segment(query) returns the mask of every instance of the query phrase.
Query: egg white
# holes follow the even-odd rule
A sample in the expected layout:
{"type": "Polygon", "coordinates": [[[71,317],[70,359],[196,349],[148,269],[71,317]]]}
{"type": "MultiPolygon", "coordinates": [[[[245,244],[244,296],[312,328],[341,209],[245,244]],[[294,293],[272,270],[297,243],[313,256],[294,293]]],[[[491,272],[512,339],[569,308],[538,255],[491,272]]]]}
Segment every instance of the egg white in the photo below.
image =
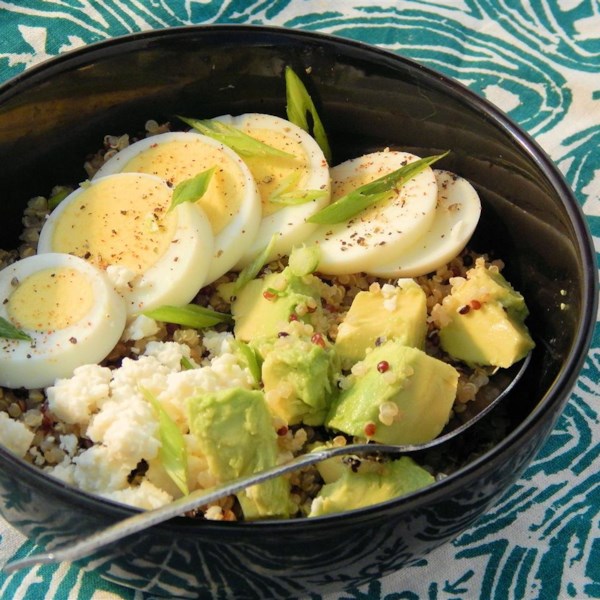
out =
{"type": "Polygon", "coordinates": [[[121,150],[107,161],[94,176],[93,180],[114,173],[135,171],[153,174],[161,177],[173,187],[185,180],[189,179],[214,166],[218,167],[204,196],[196,204],[204,210],[210,222],[214,236],[214,248],[205,283],[210,283],[231,269],[240,259],[255,239],[261,218],[260,199],[256,184],[247,166],[241,158],[229,148],[210,138],[195,132],[168,132],[140,140],[121,150]],[[237,206],[224,210],[228,200],[226,196],[232,188],[240,200],[237,206]],[[175,160],[172,156],[173,144],[180,150],[175,160]]]}
{"type": "MultiPolygon", "coordinates": [[[[437,186],[433,170],[428,167],[399,188],[392,198],[375,204],[346,221],[330,225],[321,225],[306,241],[307,245],[314,244],[320,246],[321,254],[318,271],[328,274],[348,274],[360,272],[370,273],[381,264],[394,260],[428,230],[434,219],[437,195],[437,186]]],[[[344,162],[331,169],[332,189],[332,202],[354,189],[390,173],[420,158],[410,153],[386,150],[365,155],[344,162]]]]}
{"type": "Polygon", "coordinates": [[[467,180],[450,172],[442,170],[434,170],[438,189],[438,200],[433,222],[429,230],[401,255],[394,260],[377,266],[368,272],[373,275],[384,278],[399,277],[416,277],[433,271],[447,263],[464,249],[476,228],[481,214],[481,204],[477,192],[467,180]]]}
{"type": "Polygon", "coordinates": [[[306,237],[316,229],[316,225],[305,221],[330,202],[330,186],[329,165],[318,143],[304,130],[287,120],[276,116],[260,113],[247,113],[237,116],[225,115],[212,119],[234,127],[262,142],[279,150],[292,154],[296,158],[268,159],[246,159],[248,165],[255,178],[259,191],[263,208],[262,219],[255,239],[237,263],[236,268],[242,268],[260,253],[275,235],[271,253],[267,258],[268,262],[289,254],[294,246],[302,244],[306,237]],[[275,168],[265,177],[265,165],[269,165],[268,161],[287,172],[304,171],[297,184],[297,190],[320,190],[324,192],[323,197],[300,204],[292,205],[282,205],[268,214],[264,209],[267,204],[272,210],[275,206],[268,202],[270,191],[282,183],[280,175],[275,168]]]}
{"type": "Polygon", "coordinates": [[[139,250],[139,246],[153,229],[161,227],[161,221],[172,196],[172,190],[160,177],[139,173],[118,173],[93,180],[90,184],[79,188],[62,201],[49,217],[43,226],[38,244],[38,253],[67,252],[95,262],[96,266],[107,270],[121,294],[126,298],[128,315],[132,315],[164,305],[183,305],[190,302],[206,282],[213,255],[213,237],[211,227],[203,211],[193,204],[186,203],[178,205],[172,212],[173,225],[172,234],[165,247],[152,258],[153,262],[141,272],[137,272],[127,263],[139,250]],[[66,218],[67,211],[86,212],[93,203],[91,194],[100,201],[93,205],[97,210],[86,222],[88,240],[77,246],[74,238],[69,235],[61,221],[66,218]],[[108,220],[103,212],[103,198],[116,198],[117,206],[134,206],[121,212],[119,226],[113,221],[105,225],[108,220]],[[114,234],[119,248],[127,258],[103,249],[102,241],[114,234]],[[149,196],[156,193],[162,212],[155,213],[149,196]],[[135,233],[128,237],[117,230],[109,230],[113,226],[125,230],[129,228],[135,233]]]}
{"type": "MultiPolygon", "coordinates": [[[[32,341],[5,339],[0,339],[0,385],[11,388],[40,388],[52,385],[57,378],[70,377],[76,367],[90,363],[98,363],[106,357],[118,342],[126,323],[126,310],[123,298],[117,293],[104,273],[81,258],[66,254],[49,253],[29,257],[16,262],[0,271],[0,315],[30,336],[32,341]],[[7,308],[11,297],[28,278],[41,271],[62,268],[72,269],[82,275],[91,287],[92,293],[90,308],[81,318],[65,327],[42,329],[23,327],[12,319],[7,308]]],[[[59,316],[65,309],[59,296],[54,307],[59,316]]]]}

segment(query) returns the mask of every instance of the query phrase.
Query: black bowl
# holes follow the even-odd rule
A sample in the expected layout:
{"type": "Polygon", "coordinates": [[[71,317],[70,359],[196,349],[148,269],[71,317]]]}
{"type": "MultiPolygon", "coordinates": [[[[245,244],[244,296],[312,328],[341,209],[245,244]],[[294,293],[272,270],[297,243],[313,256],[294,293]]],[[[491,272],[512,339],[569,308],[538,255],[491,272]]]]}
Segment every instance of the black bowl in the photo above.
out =
{"type": "MultiPolygon", "coordinates": [[[[311,89],[331,138],[335,163],[373,148],[399,146],[423,155],[452,149],[442,166],[465,176],[477,187],[483,202],[483,218],[472,245],[506,260],[508,279],[524,293],[531,311],[529,325],[538,344],[526,376],[502,407],[509,426],[504,438],[482,452],[486,422],[442,451],[458,459],[479,450],[480,454],[444,480],[409,496],[351,513],[313,519],[243,523],[205,522],[179,518],[125,540],[80,563],[109,579],[156,595],[231,598],[289,597],[358,585],[406,566],[470,526],[513,483],[546,440],[574,385],[588,348],[596,314],[595,254],[581,211],[556,168],[534,142],[498,110],[457,83],[411,61],[362,44],[310,33],[249,26],[183,27],[139,34],[90,46],[42,64],[0,87],[0,188],[3,198],[0,247],[16,246],[22,210],[29,196],[48,193],[53,184],[84,181],[83,156],[98,149],[105,134],[141,131],[147,119],[166,120],[179,113],[201,117],[253,111],[285,115],[284,66],[291,65],[298,73],[310,68],[311,89]]],[[[1,515],[41,546],[54,547],[132,514],[133,510],[78,491],[47,476],[0,449],[1,515]]]]}

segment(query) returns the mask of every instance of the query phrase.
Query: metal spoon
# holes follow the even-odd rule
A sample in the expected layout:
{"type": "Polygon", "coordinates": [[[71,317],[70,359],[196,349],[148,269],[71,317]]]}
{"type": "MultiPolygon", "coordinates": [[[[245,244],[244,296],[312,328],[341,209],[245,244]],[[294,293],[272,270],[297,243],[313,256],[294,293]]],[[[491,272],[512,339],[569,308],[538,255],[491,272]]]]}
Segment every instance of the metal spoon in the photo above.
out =
{"type": "Polygon", "coordinates": [[[336,456],[374,454],[406,454],[424,450],[441,444],[462,433],[489,412],[512,390],[525,371],[531,359],[529,354],[521,363],[495,375],[495,378],[503,375],[502,389],[497,395],[487,400],[475,400],[471,402],[475,409],[462,423],[449,425],[439,437],[425,443],[410,445],[387,445],[376,443],[366,443],[350,444],[344,446],[323,448],[299,456],[284,464],[225,483],[207,490],[197,490],[171,503],[154,510],[145,511],[123,520],[80,540],[49,552],[36,554],[6,564],[3,568],[4,572],[9,573],[35,565],[79,560],[109,544],[207,504],[239,492],[249,487],[282,475],[336,456]]]}

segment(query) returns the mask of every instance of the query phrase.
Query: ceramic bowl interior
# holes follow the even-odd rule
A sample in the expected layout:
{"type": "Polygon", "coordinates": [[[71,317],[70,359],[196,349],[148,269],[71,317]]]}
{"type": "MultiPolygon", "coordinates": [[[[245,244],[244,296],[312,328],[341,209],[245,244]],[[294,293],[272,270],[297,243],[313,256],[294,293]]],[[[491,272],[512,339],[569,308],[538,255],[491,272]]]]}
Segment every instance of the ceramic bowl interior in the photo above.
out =
{"type": "MultiPolygon", "coordinates": [[[[308,84],[329,134],[336,163],[370,150],[393,146],[424,155],[452,150],[440,165],[469,179],[479,192],[485,209],[471,246],[506,261],[506,276],[525,296],[531,311],[529,325],[538,344],[525,378],[506,401],[502,414],[511,421],[506,438],[445,480],[415,494],[353,513],[312,520],[237,524],[196,522],[181,518],[113,546],[86,563],[110,579],[157,594],[186,596],[259,597],[268,589],[272,597],[287,597],[354,585],[405,566],[469,526],[511,484],[546,439],[572,388],[589,344],[595,312],[594,252],[584,221],[570,190],[542,151],[504,115],[460,85],[411,61],[361,44],[314,34],[269,28],[225,26],[175,29],[141,34],[92,46],[45,63],[0,88],[0,183],[3,217],[0,223],[0,247],[16,247],[23,207],[29,197],[48,194],[53,184],[84,181],[83,159],[101,146],[104,135],[140,132],[148,119],[177,123],[176,114],[206,118],[225,113],[262,112],[285,116],[284,66],[291,65],[299,74],[309,69],[308,84]]],[[[131,514],[131,510],[82,493],[51,479],[0,450],[2,515],[41,544],[52,546],[131,514]]],[[[462,458],[483,447],[486,424],[443,450],[462,458]]]]}

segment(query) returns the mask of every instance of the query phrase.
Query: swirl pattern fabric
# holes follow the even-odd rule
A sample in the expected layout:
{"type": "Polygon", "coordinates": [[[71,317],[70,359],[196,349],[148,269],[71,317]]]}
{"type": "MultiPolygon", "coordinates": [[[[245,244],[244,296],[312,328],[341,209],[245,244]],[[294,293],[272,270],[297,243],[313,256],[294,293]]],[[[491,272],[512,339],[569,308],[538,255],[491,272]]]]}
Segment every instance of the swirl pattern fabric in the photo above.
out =
{"type": "MultiPolygon", "coordinates": [[[[357,0],[154,0],[148,3],[141,0],[11,0],[0,2],[0,78],[2,82],[51,57],[86,44],[137,31],[193,24],[226,23],[266,24],[322,32],[373,44],[413,59],[457,79],[502,109],[538,141],[565,175],[583,209],[596,244],[600,248],[600,6],[597,0],[437,0],[423,1],[357,0]]],[[[323,596],[315,589],[312,600],[366,600],[535,599],[600,598],[600,478],[598,474],[600,447],[600,328],[595,329],[593,345],[569,402],[547,444],[518,482],[476,525],[399,575],[375,580],[356,590],[323,596]]],[[[0,575],[0,599],[141,600],[143,594],[112,584],[93,572],[85,572],[68,565],[38,567],[8,576],[0,575]]],[[[33,553],[35,547],[4,522],[0,522],[0,562],[33,553]]]]}

